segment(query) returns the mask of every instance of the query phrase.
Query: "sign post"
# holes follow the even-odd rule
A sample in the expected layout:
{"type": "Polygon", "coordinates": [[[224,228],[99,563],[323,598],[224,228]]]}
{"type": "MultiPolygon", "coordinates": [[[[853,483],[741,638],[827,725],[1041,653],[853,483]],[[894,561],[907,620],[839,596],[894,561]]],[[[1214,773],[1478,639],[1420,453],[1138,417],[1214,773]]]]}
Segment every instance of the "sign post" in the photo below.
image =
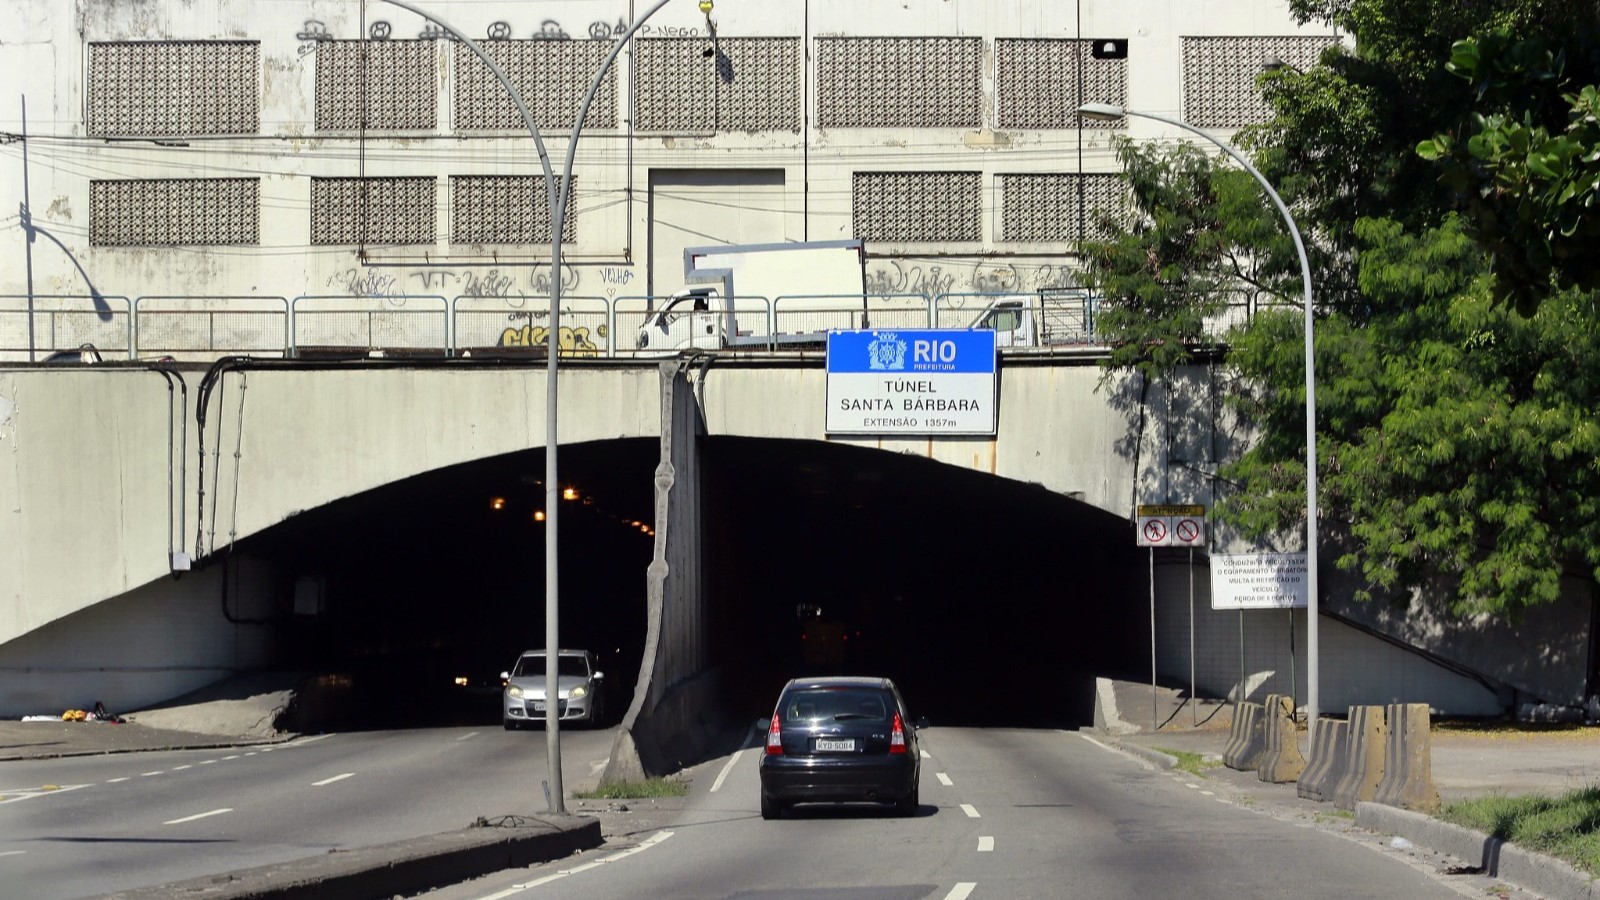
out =
{"type": "Polygon", "coordinates": [[[1240,611],[1240,673],[1239,694],[1242,701],[1245,686],[1243,611],[1247,609],[1285,609],[1289,615],[1291,699],[1297,690],[1295,671],[1293,609],[1309,609],[1307,558],[1305,553],[1263,553],[1256,554],[1214,555],[1210,559],[1213,609],[1236,609],[1240,611]]]}
{"type": "Polygon", "coordinates": [[[1152,730],[1158,729],[1157,691],[1156,605],[1153,556],[1155,547],[1177,546],[1190,548],[1190,603],[1191,705],[1195,699],[1196,690],[1193,658],[1194,632],[1192,570],[1193,548],[1205,544],[1205,509],[1203,505],[1179,504],[1161,504],[1157,505],[1139,505],[1136,510],[1136,526],[1137,546],[1149,548],[1149,578],[1151,633],[1152,699],[1152,730]]]}

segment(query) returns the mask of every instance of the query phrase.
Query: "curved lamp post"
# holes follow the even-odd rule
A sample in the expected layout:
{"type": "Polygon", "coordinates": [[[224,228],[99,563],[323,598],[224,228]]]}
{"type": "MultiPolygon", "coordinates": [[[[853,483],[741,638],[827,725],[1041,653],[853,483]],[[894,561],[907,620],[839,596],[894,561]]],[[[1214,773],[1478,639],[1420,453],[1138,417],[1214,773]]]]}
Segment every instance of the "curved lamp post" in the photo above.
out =
{"type": "Polygon", "coordinates": [[[1308,646],[1307,723],[1313,735],[1319,700],[1317,522],[1317,482],[1313,337],[1313,305],[1310,269],[1302,237],[1288,208],[1269,182],[1240,152],[1222,140],[1183,121],[1154,114],[1130,110],[1110,104],[1091,103],[1079,106],[1078,112],[1087,117],[1105,120],[1139,117],[1161,122],[1195,134],[1215,144],[1251,174],[1266,192],[1286,223],[1297,252],[1302,273],[1305,346],[1305,408],[1307,495],[1306,556],[1307,560],[1308,646]]]}
{"type": "MultiPolygon", "coordinates": [[[[616,40],[594,76],[579,110],[570,136],[562,177],[558,185],[536,121],[516,86],[494,60],[473,40],[436,16],[401,0],[382,1],[427,19],[469,48],[486,66],[508,92],[534,142],[543,169],[551,218],[551,261],[549,321],[547,340],[545,520],[545,577],[546,718],[549,813],[565,815],[559,735],[558,673],[559,669],[558,515],[559,507],[557,416],[558,402],[559,312],[561,297],[561,241],[570,193],[575,151],[588,112],[609,69],[623,47],[653,14],[671,0],[658,0],[643,13],[616,40]]],[[[709,16],[712,0],[701,0],[699,8],[709,16]]]]}

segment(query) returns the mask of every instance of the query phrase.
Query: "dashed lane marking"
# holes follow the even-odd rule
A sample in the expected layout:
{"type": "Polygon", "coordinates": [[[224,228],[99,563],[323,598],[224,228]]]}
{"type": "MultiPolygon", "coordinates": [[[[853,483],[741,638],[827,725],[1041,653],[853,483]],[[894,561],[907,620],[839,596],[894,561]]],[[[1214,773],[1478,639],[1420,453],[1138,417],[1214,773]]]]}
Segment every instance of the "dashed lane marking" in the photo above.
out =
{"type": "Polygon", "coordinates": [[[192,764],[186,764],[184,765],[176,766],[170,771],[182,771],[193,767],[192,764]]]}
{"type": "Polygon", "coordinates": [[[226,813],[233,812],[233,808],[221,808],[180,818],[161,823],[167,825],[181,824],[226,813]]]}
{"type": "Polygon", "coordinates": [[[953,783],[946,773],[939,772],[935,775],[942,785],[948,787],[953,786],[953,783]]]}
{"type": "Polygon", "coordinates": [[[957,883],[946,896],[944,900],[966,900],[971,894],[976,887],[976,883],[972,882],[964,882],[962,883],[957,883]]]}
{"type": "Polygon", "coordinates": [[[162,771],[152,771],[150,772],[141,773],[141,777],[148,777],[160,775],[165,773],[162,771]]]}
{"type": "Polygon", "coordinates": [[[352,777],[354,773],[344,773],[319,781],[313,782],[311,786],[324,786],[352,777]]]}
{"type": "Polygon", "coordinates": [[[918,750],[922,759],[932,759],[931,755],[926,751],[922,750],[918,750]]]}
{"type": "Polygon", "coordinates": [[[650,848],[673,836],[674,832],[664,831],[657,833],[638,845],[608,856],[568,869],[564,869],[526,883],[515,884],[508,889],[478,899],[481,900],[500,900],[566,877],[621,860],[650,848]]]}
{"type": "Polygon", "coordinates": [[[978,843],[977,852],[992,852],[994,848],[994,838],[991,836],[979,836],[978,843]]]}
{"type": "Polygon", "coordinates": [[[980,816],[975,807],[970,804],[960,804],[960,807],[967,816],[971,818],[979,818],[980,816]]]}
{"type": "Polygon", "coordinates": [[[481,733],[473,730],[455,739],[458,742],[468,740],[477,736],[481,733]]]}
{"type": "Polygon", "coordinates": [[[13,851],[0,851],[0,856],[12,856],[25,854],[28,851],[20,850],[15,850],[13,851]]]}

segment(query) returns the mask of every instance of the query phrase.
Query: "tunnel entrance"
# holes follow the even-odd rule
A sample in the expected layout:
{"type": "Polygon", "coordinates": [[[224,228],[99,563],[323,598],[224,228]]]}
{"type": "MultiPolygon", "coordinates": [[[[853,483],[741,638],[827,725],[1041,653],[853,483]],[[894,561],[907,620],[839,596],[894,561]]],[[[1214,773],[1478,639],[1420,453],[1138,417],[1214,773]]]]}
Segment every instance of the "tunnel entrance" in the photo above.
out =
{"type": "MultiPolygon", "coordinates": [[[[702,568],[710,618],[711,658],[730,672],[736,721],[764,716],[787,678],[816,673],[881,674],[897,680],[917,714],[940,724],[1076,727],[1092,721],[1094,675],[1139,679],[1149,672],[1143,567],[1125,520],[1041,488],[899,454],[819,442],[715,437],[702,442],[702,568]]],[[[280,595],[293,597],[296,579],[312,578],[323,587],[324,605],[257,624],[276,630],[282,665],[320,677],[334,700],[322,727],[345,729],[500,723],[499,677],[521,651],[544,645],[544,597],[543,450],[533,450],[430,472],[303,513],[238,544],[237,553],[266,558],[285,575],[280,595]]],[[[646,634],[646,573],[653,554],[655,439],[574,444],[561,450],[561,483],[576,492],[560,506],[562,644],[594,651],[607,675],[609,726],[619,720],[633,696],[646,634]]]]}
{"type": "MultiPolygon", "coordinates": [[[[545,522],[534,518],[545,507],[543,449],[477,461],[419,475],[300,514],[239,544],[238,552],[268,559],[283,576],[279,596],[302,595],[301,610],[260,625],[277,629],[280,665],[317,679],[315,716],[320,727],[350,729],[500,723],[500,673],[511,668],[519,653],[545,644],[545,522]],[[304,578],[321,587],[322,609],[306,610],[304,578]]],[[[559,479],[573,493],[559,505],[561,629],[563,646],[594,651],[607,678],[607,726],[619,720],[633,694],[645,637],[645,572],[651,558],[653,537],[653,473],[660,450],[654,438],[563,446],[559,479]]]]}
{"type": "Polygon", "coordinates": [[[1137,678],[1148,675],[1149,648],[1141,561],[1127,520],[1038,487],[904,455],[827,443],[718,437],[704,441],[701,470],[705,490],[704,565],[721,656],[736,667],[742,713],[768,715],[779,688],[791,676],[824,673],[884,675],[898,682],[914,712],[938,724],[1074,727],[1092,723],[1094,676],[1137,678]]]}

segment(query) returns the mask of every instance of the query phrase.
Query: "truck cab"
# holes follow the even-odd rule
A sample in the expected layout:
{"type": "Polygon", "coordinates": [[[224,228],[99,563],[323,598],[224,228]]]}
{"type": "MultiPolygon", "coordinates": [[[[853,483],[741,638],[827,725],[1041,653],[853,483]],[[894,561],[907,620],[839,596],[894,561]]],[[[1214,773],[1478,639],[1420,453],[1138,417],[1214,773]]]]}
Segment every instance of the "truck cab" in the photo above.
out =
{"type": "Polygon", "coordinates": [[[677,352],[681,350],[714,350],[724,346],[724,317],[718,301],[721,296],[715,287],[696,287],[681,290],[673,294],[662,308],[650,313],[638,331],[636,339],[637,349],[644,351],[677,352]]]}

